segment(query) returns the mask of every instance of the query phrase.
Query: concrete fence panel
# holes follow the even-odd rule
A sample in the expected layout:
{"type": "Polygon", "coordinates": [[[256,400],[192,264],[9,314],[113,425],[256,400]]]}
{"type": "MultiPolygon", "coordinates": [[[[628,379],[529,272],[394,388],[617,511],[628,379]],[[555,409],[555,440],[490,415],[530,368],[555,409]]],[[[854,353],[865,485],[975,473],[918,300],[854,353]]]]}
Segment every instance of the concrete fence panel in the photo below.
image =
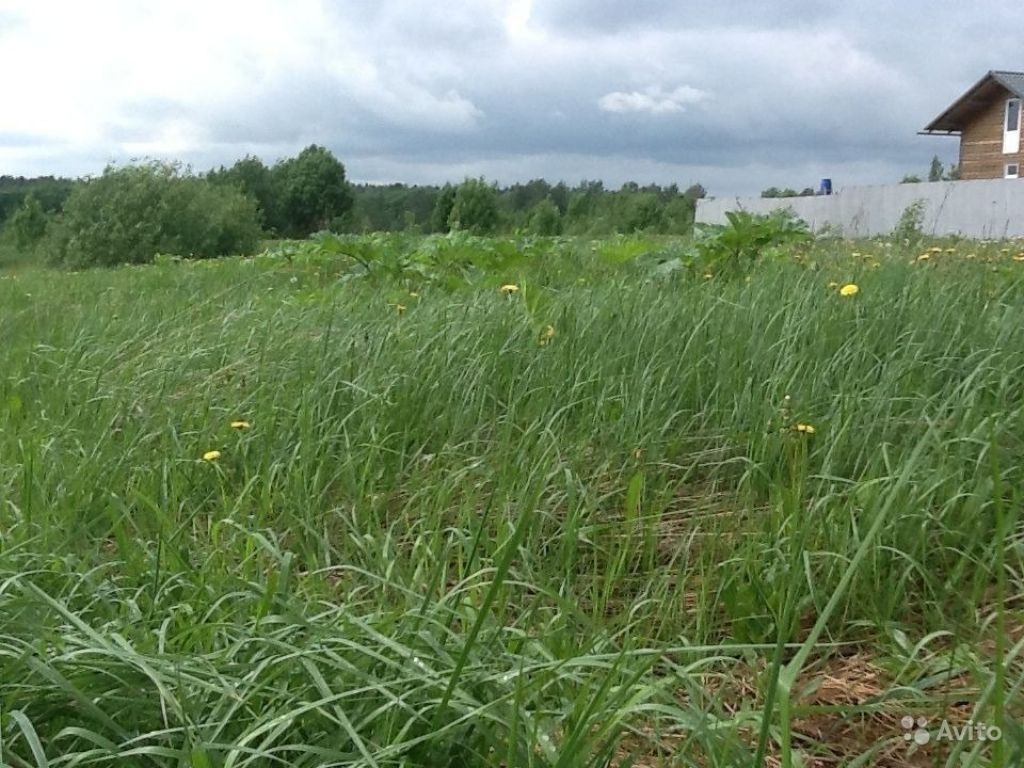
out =
{"type": "Polygon", "coordinates": [[[923,207],[922,229],[927,233],[937,235],[957,234],[977,238],[1024,237],[1024,180],[989,179],[983,180],[914,183],[843,188],[833,195],[787,198],[722,197],[698,201],[696,215],[697,224],[727,224],[726,212],[740,210],[761,214],[789,207],[816,231],[828,227],[836,228],[849,238],[890,234],[907,208],[920,200],[923,207]]]}

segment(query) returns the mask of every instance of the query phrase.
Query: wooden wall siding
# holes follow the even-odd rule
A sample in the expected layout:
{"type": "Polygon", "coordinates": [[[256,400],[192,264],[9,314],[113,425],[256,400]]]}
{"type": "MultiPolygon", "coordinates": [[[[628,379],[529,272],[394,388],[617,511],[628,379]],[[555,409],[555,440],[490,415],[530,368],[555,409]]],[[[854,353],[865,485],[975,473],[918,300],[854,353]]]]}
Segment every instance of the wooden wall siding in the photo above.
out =
{"type": "Polygon", "coordinates": [[[960,160],[961,178],[965,180],[995,178],[1003,178],[1006,163],[1016,162],[1024,168],[1024,151],[1014,154],[1003,154],[1003,124],[1005,117],[1005,104],[1012,94],[1004,90],[962,130],[960,148],[960,160]]]}

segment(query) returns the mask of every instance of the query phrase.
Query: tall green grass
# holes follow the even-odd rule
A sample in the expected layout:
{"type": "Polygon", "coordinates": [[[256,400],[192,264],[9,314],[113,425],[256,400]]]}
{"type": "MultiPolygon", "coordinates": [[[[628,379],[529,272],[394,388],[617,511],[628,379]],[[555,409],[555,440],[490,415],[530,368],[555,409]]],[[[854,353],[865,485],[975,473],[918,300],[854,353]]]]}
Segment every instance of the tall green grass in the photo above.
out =
{"type": "MultiPolygon", "coordinates": [[[[1024,448],[1024,266],[993,250],[993,262],[948,257],[910,265],[904,256],[881,257],[877,269],[842,244],[762,265],[744,282],[650,269],[644,254],[672,244],[563,242],[448,286],[412,269],[359,279],[346,256],[165,264],[82,273],[22,272],[0,281],[0,761],[12,765],[359,766],[664,764],[702,766],[755,765],[770,755],[788,767],[830,759],[870,765],[908,756],[897,715],[963,711],[1005,730],[999,745],[956,745],[970,765],[1013,765],[1022,750],[1024,538],[1020,510],[1024,448]],[[886,674],[881,696],[825,714],[844,723],[870,717],[881,726],[853,751],[801,732],[816,710],[806,685],[833,660],[862,654],[886,674]],[[842,298],[828,281],[857,283],[859,294],[842,298]]],[[[951,765],[959,757],[933,747],[910,757],[951,765]]]]}

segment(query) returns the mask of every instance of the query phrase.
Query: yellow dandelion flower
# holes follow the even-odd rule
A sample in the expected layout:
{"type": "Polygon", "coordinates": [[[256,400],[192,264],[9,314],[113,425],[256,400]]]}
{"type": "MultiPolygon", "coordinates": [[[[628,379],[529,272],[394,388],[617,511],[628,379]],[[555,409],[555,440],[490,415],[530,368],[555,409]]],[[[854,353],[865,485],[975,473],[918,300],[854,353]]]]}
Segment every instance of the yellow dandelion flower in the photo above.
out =
{"type": "Polygon", "coordinates": [[[916,260],[919,261],[926,261],[930,259],[931,255],[930,253],[923,253],[918,256],[916,260]]]}
{"type": "Polygon", "coordinates": [[[795,425],[795,431],[806,434],[811,435],[815,434],[816,430],[813,425],[809,424],[799,423],[795,425]]]}
{"type": "Polygon", "coordinates": [[[858,252],[852,252],[850,256],[854,258],[858,258],[862,255],[858,252]]]}
{"type": "Polygon", "coordinates": [[[951,247],[946,249],[946,253],[950,253],[951,254],[956,253],[956,249],[951,247]]]}
{"type": "Polygon", "coordinates": [[[204,461],[210,462],[214,462],[221,458],[222,454],[219,450],[211,450],[204,453],[202,457],[204,461]]]}
{"type": "Polygon", "coordinates": [[[556,335],[556,329],[551,325],[547,325],[540,334],[539,342],[541,346],[547,345],[556,335]]]}
{"type": "Polygon", "coordinates": [[[230,428],[237,430],[248,430],[251,426],[250,422],[243,420],[235,420],[230,423],[230,428]]]}
{"type": "Polygon", "coordinates": [[[976,254],[974,253],[968,253],[965,258],[968,259],[974,259],[976,258],[976,254]]]}
{"type": "Polygon", "coordinates": [[[1017,254],[1013,256],[1013,260],[1016,261],[1024,261],[1024,252],[1017,254]]]}
{"type": "Polygon", "coordinates": [[[850,283],[841,287],[839,292],[841,296],[848,297],[856,295],[859,291],[859,288],[856,284],[850,283]]]}
{"type": "Polygon", "coordinates": [[[401,304],[396,304],[395,306],[398,314],[400,315],[403,314],[406,310],[406,306],[401,304]]]}
{"type": "Polygon", "coordinates": [[[410,291],[409,293],[409,297],[412,298],[419,298],[419,293],[410,291]]]}
{"type": "Polygon", "coordinates": [[[707,272],[703,274],[704,279],[711,279],[713,278],[713,274],[711,272],[707,272]]]}
{"type": "Polygon", "coordinates": [[[942,252],[942,248],[940,247],[934,246],[929,249],[931,253],[933,253],[937,254],[942,252]]]}
{"type": "Polygon", "coordinates": [[[519,287],[514,284],[506,284],[501,286],[499,290],[506,295],[514,293],[519,291],[519,287]]]}

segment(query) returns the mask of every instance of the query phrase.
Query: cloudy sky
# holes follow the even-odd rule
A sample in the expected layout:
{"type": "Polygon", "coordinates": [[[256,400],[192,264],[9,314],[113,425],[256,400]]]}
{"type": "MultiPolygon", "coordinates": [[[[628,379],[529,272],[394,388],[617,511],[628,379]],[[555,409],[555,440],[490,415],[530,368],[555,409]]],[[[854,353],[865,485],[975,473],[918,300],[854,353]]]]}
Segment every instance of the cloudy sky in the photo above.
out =
{"type": "Polygon", "coordinates": [[[480,175],[505,183],[532,178],[679,183],[701,182],[716,194],[756,192],[767,186],[815,186],[823,176],[840,185],[895,182],[906,172],[924,172],[933,153],[948,161],[956,157],[956,139],[916,136],[916,132],[989,69],[1024,69],[1024,9],[1018,0],[605,0],[237,0],[0,0],[0,174],[95,174],[108,162],[142,157],[181,158],[200,170],[254,153],[270,163],[314,142],[330,147],[357,181],[439,182],[480,175]]]}

